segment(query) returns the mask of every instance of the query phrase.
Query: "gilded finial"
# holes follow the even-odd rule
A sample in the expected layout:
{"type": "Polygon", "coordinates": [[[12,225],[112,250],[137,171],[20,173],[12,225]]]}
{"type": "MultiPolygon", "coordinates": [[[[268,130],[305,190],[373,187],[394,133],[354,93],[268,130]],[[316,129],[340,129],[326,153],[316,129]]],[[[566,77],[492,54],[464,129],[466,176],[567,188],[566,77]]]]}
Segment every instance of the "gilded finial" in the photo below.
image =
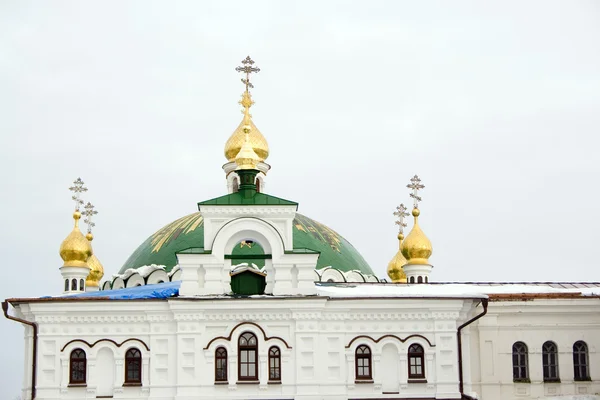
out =
{"type": "Polygon", "coordinates": [[[406,212],[407,208],[401,203],[392,214],[398,218],[395,222],[399,229],[398,238],[399,249],[396,254],[388,264],[387,273],[391,280],[396,283],[407,283],[407,278],[402,267],[406,264],[406,260],[401,251],[402,242],[404,238],[403,230],[407,225],[404,218],[410,215],[406,212]]]}
{"type": "Polygon", "coordinates": [[[78,212],[80,207],[83,203],[83,201],[80,197],[81,193],[85,192],[88,190],[85,186],[84,188],[84,183],[79,176],[73,183],[73,186],[69,187],[69,191],[73,192],[72,199],[75,203],[75,211],[77,211],[78,212]]]}
{"type": "Polygon", "coordinates": [[[407,260],[407,264],[412,264],[429,265],[429,260],[428,260],[432,253],[432,245],[430,241],[421,229],[418,222],[420,211],[418,207],[420,201],[422,200],[418,193],[418,191],[425,188],[420,179],[416,174],[411,180],[411,183],[407,185],[407,188],[411,189],[410,197],[414,199],[412,214],[414,218],[414,224],[411,231],[401,245],[402,253],[407,260]]]}

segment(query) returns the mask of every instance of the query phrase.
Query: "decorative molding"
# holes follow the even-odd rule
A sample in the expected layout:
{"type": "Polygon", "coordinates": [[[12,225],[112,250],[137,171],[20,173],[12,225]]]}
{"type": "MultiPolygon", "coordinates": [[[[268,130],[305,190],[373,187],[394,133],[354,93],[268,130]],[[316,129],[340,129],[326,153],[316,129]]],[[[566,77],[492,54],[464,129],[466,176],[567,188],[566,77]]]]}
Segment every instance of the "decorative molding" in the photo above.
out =
{"type": "Polygon", "coordinates": [[[134,338],[127,339],[122,342],[119,344],[113,340],[111,339],[104,338],[98,340],[92,344],[88,343],[88,342],[82,339],[75,339],[68,342],[62,347],[60,351],[63,352],[68,345],[72,343],[79,342],[86,344],[89,348],[92,348],[97,344],[105,341],[113,343],[115,346],[120,347],[124,344],[130,341],[135,341],[139,342],[145,347],[147,351],[150,351],[150,349],[146,343],[140,339],[134,338]]]}
{"type": "Polygon", "coordinates": [[[231,331],[228,337],[221,336],[211,339],[208,343],[204,350],[208,350],[211,344],[215,341],[221,339],[228,341],[231,341],[232,336],[234,331],[238,328],[243,325],[251,325],[256,327],[262,332],[264,342],[268,341],[272,339],[277,339],[284,343],[289,350],[293,348],[282,338],[277,336],[267,337],[265,332],[263,328],[259,325],[253,322],[245,321],[247,322],[242,322],[236,325],[231,331]]]}
{"type": "Polygon", "coordinates": [[[420,338],[424,340],[428,343],[430,347],[437,347],[429,341],[426,337],[419,334],[412,334],[403,339],[395,335],[391,334],[387,334],[382,336],[378,339],[374,339],[370,336],[366,335],[360,335],[353,338],[345,347],[346,349],[350,348],[353,342],[359,339],[363,338],[372,340],[374,343],[378,343],[382,340],[389,337],[394,338],[403,343],[412,338],[416,337],[420,338]]]}

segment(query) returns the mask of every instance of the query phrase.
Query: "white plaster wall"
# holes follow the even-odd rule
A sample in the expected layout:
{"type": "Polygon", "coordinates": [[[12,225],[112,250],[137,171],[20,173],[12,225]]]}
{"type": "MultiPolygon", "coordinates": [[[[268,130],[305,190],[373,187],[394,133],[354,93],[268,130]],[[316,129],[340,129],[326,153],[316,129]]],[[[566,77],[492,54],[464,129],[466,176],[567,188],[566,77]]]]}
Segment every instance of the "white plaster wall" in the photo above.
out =
{"type": "Polygon", "coordinates": [[[118,301],[42,302],[21,306],[24,316],[39,323],[38,400],[96,398],[99,375],[108,371],[99,371],[98,352],[112,351],[114,361],[114,399],[331,399],[366,398],[459,398],[456,344],[456,327],[472,314],[475,305],[471,300],[451,299],[356,299],[336,300],[323,297],[272,297],[260,299],[199,298],[191,299],[178,298],[161,301],[118,301]],[[255,333],[259,342],[259,384],[237,384],[237,337],[247,330],[255,333]],[[83,348],[88,356],[88,387],[68,387],[68,357],[71,350],[77,347],[83,348]],[[125,351],[132,346],[141,349],[143,356],[143,387],[123,387],[125,351]],[[415,341],[425,348],[426,383],[407,383],[407,349],[415,341]],[[354,373],[354,351],[360,343],[371,347],[373,364],[373,383],[356,383],[354,373]],[[398,374],[398,393],[383,394],[385,372],[381,365],[384,349],[395,349],[398,374]],[[229,359],[229,383],[224,385],[214,385],[214,350],[221,345],[227,348],[229,359]],[[282,352],[282,384],[269,384],[267,377],[267,350],[276,344],[282,352]],[[64,345],[74,339],[81,339],[94,346],[79,342],[64,345]],[[149,352],[137,339],[149,345],[149,352]]]}
{"type": "Polygon", "coordinates": [[[484,400],[499,400],[516,398],[531,399],[547,396],[600,393],[600,304],[600,298],[578,298],[576,299],[540,299],[525,301],[512,301],[490,302],[488,314],[472,326],[467,340],[472,345],[471,368],[469,378],[473,385],[466,385],[466,393],[476,393],[484,400]],[[529,348],[529,372],[531,383],[514,383],[512,375],[512,344],[522,340],[529,348]],[[572,345],[579,340],[585,341],[588,346],[591,377],[592,382],[574,382],[573,375],[572,345]],[[549,340],[554,341],[558,347],[560,383],[544,383],[542,368],[542,344],[549,340]]]}

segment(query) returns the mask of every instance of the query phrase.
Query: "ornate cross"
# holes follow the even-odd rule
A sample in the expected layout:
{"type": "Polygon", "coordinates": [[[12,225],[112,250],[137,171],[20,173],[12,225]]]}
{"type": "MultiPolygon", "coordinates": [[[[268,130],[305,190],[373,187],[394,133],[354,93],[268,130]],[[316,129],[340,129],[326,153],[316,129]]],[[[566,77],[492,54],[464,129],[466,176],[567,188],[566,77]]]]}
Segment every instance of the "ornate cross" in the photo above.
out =
{"type": "Polygon", "coordinates": [[[254,88],[253,84],[250,81],[250,73],[256,73],[260,72],[260,68],[256,67],[253,67],[254,61],[248,56],[240,62],[244,65],[236,67],[236,72],[241,72],[246,74],[246,78],[241,79],[242,83],[244,83],[246,87],[246,92],[250,88],[254,88]]]}
{"type": "Polygon", "coordinates": [[[84,206],[85,210],[83,213],[85,217],[84,221],[87,225],[88,227],[86,232],[91,233],[92,229],[95,225],[95,224],[92,220],[94,215],[98,213],[95,209],[94,211],[94,206],[89,202],[84,206]]]}
{"type": "Polygon", "coordinates": [[[411,183],[407,185],[407,188],[412,189],[412,193],[410,193],[410,197],[413,198],[414,202],[414,208],[418,210],[418,205],[421,200],[422,200],[420,196],[418,195],[418,191],[425,188],[425,186],[421,184],[421,182],[420,178],[416,175],[412,178],[411,179],[411,183]]]}
{"type": "Polygon", "coordinates": [[[405,223],[404,221],[405,217],[409,216],[410,215],[406,212],[407,208],[403,205],[405,204],[400,204],[400,206],[396,207],[396,211],[392,214],[397,217],[398,217],[398,220],[394,223],[399,226],[399,233],[403,235],[403,230],[407,225],[406,221],[405,223]]]}
{"type": "Polygon", "coordinates": [[[82,193],[87,191],[88,190],[85,186],[84,188],[84,182],[80,179],[82,178],[76,178],[78,179],[73,182],[73,186],[69,188],[70,191],[74,193],[71,200],[75,201],[75,210],[79,212],[79,207],[83,204],[83,200],[81,200],[80,195],[82,193]]]}

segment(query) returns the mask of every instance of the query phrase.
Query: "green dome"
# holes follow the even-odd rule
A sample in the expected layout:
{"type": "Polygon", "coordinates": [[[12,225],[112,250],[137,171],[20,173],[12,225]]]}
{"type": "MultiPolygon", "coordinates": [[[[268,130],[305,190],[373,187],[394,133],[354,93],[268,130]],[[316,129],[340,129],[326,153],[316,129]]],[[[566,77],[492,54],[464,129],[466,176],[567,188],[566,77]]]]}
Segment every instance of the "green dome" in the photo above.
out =
{"type": "MultiPolygon", "coordinates": [[[[136,269],[144,265],[165,265],[168,272],[177,264],[176,253],[186,249],[203,247],[204,241],[204,232],[203,219],[199,212],[194,212],[171,223],[159,230],[143,242],[128,259],[118,273],[123,273],[130,268],[136,269]]],[[[293,231],[293,241],[294,249],[309,249],[320,253],[316,269],[320,269],[329,266],[343,271],[358,270],[363,273],[373,275],[371,268],[364,259],[352,245],[335,231],[320,223],[300,214],[296,213],[293,231]]],[[[253,255],[262,253],[261,249],[253,248],[242,243],[239,249],[233,250],[232,254],[244,254],[253,255]]],[[[259,260],[253,260],[260,267],[259,260]]]]}

